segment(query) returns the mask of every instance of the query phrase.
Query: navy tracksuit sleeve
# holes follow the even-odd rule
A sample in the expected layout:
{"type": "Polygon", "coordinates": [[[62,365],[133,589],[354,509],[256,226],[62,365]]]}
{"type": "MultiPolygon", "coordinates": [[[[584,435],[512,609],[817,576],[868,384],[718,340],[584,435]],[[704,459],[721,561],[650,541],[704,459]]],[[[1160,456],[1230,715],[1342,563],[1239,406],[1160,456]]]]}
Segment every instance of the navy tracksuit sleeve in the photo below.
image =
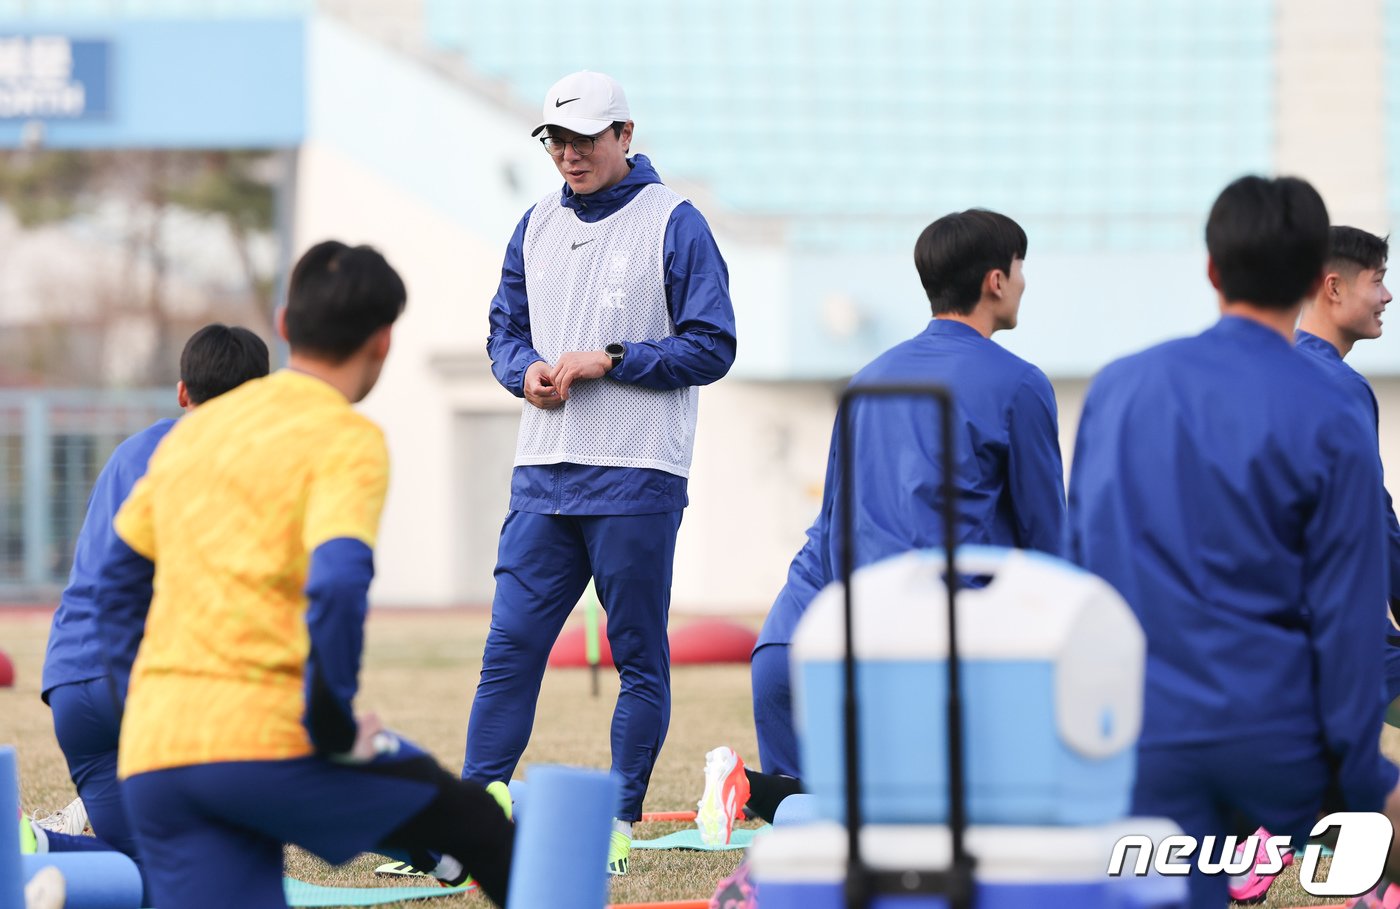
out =
{"type": "Polygon", "coordinates": [[[1387,529],[1387,560],[1389,567],[1389,594],[1392,614],[1396,617],[1397,622],[1400,622],[1400,523],[1397,519],[1392,498],[1387,490],[1384,495],[1385,503],[1385,517],[1387,529]]]}
{"type": "Polygon", "coordinates": [[[532,346],[523,257],[523,239],[533,206],[518,224],[508,244],[498,289],[491,302],[489,313],[490,332],[487,343],[487,350],[492,362],[492,371],[499,383],[517,397],[523,397],[524,372],[535,362],[545,360],[532,346]]]}
{"type": "Polygon", "coordinates": [[[835,569],[831,554],[834,550],[831,540],[833,535],[832,518],[837,471],[834,436],[828,459],[821,506],[817,518],[807,531],[805,542],[790,564],[786,582],[775,599],[759,635],[757,646],[772,643],[789,644],[796,627],[810,604],[826,585],[835,579],[835,569]]]}
{"type": "Polygon", "coordinates": [[[663,239],[664,280],[670,314],[676,334],[666,338],[626,343],[624,360],[607,374],[610,379],[662,391],[711,384],[726,375],[736,356],[735,318],[729,292],[727,268],[704,217],[689,203],[684,201],[673,211],[663,239]]]}
{"type": "Polygon", "coordinates": [[[306,704],[305,724],[316,749],[322,753],[346,753],[353,747],[357,729],[353,708],[363,645],[363,627],[367,612],[367,592],[374,573],[372,550],[361,540],[342,538],[321,543],[311,554],[306,590],[308,605],[306,620],[311,644],[305,674],[306,704]]]}
{"type": "MultiPolygon", "coordinates": [[[[1391,612],[1396,621],[1400,623],[1400,523],[1397,519],[1392,498],[1384,483],[1383,468],[1382,471],[1382,489],[1384,497],[1387,534],[1387,563],[1389,567],[1388,593],[1391,612]]],[[[1360,384],[1366,390],[1372,424],[1379,435],[1379,406],[1373,390],[1368,382],[1361,378],[1360,384]]]]}
{"type": "MultiPolygon", "coordinates": [[[[1381,484],[1379,462],[1371,448],[1372,440],[1357,422],[1354,432],[1341,431],[1332,436],[1333,464],[1307,528],[1303,583],[1306,600],[1311,614],[1314,667],[1323,736],[1337,772],[1337,782],[1346,807],[1351,810],[1378,810],[1398,775],[1380,754],[1377,745],[1384,709],[1382,693],[1382,638],[1375,634],[1375,613],[1362,605],[1382,601],[1386,579],[1382,533],[1384,519],[1375,489],[1381,484]]],[[[1340,420],[1344,431],[1352,428],[1350,421],[1340,420]]]]}
{"type": "MultiPolygon", "coordinates": [[[[1092,456],[1098,456],[1096,448],[1101,436],[1092,429],[1096,414],[1095,395],[1097,379],[1090,386],[1082,404],[1074,445],[1067,499],[1066,559],[1079,566],[1088,569],[1090,553],[1085,551],[1094,515],[1087,513],[1082,501],[1084,483],[1080,480],[1092,456]]],[[[1131,593],[1120,588],[1119,593],[1131,603],[1135,598],[1131,593]]]]}
{"type": "Polygon", "coordinates": [[[1067,556],[1067,521],[1063,463],[1059,445],[1057,411],[1053,390],[1048,380],[1039,370],[1034,370],[1023,382],[1013,399],[1010,415],[1007,489],[1014,512],[1017,547],[1039,550],[1057,556],[1067,556]]]}
{"type": "Polygon", "coordinates": [[[133,663],[144,633],[145,622],[153,592],[154,564],[127,545],[116,533],[112,533],[101,557],[96,592],[96,622],[102,645],[102,653],[114,685],[117,700],[124,704],[133,663]]]}

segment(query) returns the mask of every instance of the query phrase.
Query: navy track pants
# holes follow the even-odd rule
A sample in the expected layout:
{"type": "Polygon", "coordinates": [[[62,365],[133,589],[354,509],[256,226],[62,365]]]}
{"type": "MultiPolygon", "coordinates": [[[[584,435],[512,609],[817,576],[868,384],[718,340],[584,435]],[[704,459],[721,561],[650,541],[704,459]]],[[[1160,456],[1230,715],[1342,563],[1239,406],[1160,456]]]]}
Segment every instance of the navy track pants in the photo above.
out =
{"type": "Polygon", "coordinates": [[[607,619],[607,635],[622,686],[611,722],[612,773],[619,786],[618,819],[639,821],[650,776],[667,733],[670,711],[670,662],[667,632],[674,552],[682,511],[643,515],[605,516],[551,515],[514,511],[507,516],[500,538],[491,624],[469,723],[463,777],[481,784],[510,780],[531,735],[541,682],[553,644],[592,576],[607,619]]]}

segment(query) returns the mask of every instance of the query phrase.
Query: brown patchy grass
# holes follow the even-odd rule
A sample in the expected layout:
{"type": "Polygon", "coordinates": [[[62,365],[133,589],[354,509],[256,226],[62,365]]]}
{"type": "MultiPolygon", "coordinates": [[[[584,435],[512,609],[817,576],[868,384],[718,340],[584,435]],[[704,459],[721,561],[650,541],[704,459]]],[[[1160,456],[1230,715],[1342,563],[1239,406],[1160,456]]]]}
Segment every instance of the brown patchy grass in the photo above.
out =
{"type": "MultiPolygon", "coordinates": [[[[427,749],[452,771],[460,768],[470,705],[479,671],[488,618],[481,611],[379,611],[370,615],[358,709],[377,711],[386,722],[427,749]]],[[[700,794],[704,753],[719,743],[730,744],[743,755],[756,755],[747,666],[674,667],[671,729],[651,781],[645,811],[693,810],[700,794]]],[[[48,813],[65,805],[76,795],[53,735],[49,710],[39,699],[39,678],[51,615],[44,610],[0,610],[0,647],[16,665],[16,686],[0,690],[0,742],[18,745],[22,803],[26,810],[48,813]]],[[[549,670],[544,683],[531,742],[517,775],[532,763],[558,763],[604,768],[609,765],[609,724],[619,685],[615,672],[600,671],[600,695],[592,697],[588,670],[549,670]]],[[[741,852],[633,851],[629,876],[612,879],[610,899],[619,903],[709,898],[717,880],[734,870],[741,852]]],[[[328,886],[366,887],[402,885],[402,881],[375,879],[371,870],[386,859],[368,855],[336,868],[292,847],[287,853],[287,874],[328,886]]],[[[685,823],[638,824],[636,836],[651,839],[685,828],[685,823]]],[[[485,898],[471,896],[461,905],[487,907],[485,898]]],[[[423,904],[416,902],[392,904],[410,909],[423,904]]],[[[672,627],[684,625],[686,617],[676,617],[672,627]]]]}
{"type": "MultiPolygon", "coordinates": [[[[369,623],[359,707],[378,711],[387,722],[432,752],[450,769],[458,769],[464,748],[466,724],[487,626],[484,612],[455,611],[374,612],[369,623]]],[[[673,671],[673,711],[669,735],[654,774],[646,805],[648,811],[692,810],[701,790],[703,753],[720,742],[730,744],[743,755],[757,754],[750,710],[749,675],[746,666],[676,667],[673,671]]],[[[15,662],[17,680],[13,689],[0,689],[0,743],[15,743],[19,750],[22,803],[27,810],[53,811],[64,806],[75,796],[53,734],[48,710],[39,699],[39,677],[50,618],[48,612],[29,610],[0,611],[0,646],[15,662]]],[[[532,740],[521,767],[534,763],[561,763],[604,768],[608,767],[608,727],[617,689],[616,675],[603,670],[599,698],[591,697],[588,670],[551,670],[545,678],[532,740]]],[[[731,872],[742,854],[635,850],[629,876],[612,880],[610,898],[617,903],[709,898],[718,879],[731,872]]],[[[375,880],[371,869],[384,859],[368,855],[334,868],[294,848],[287,855],[287,873],[318,884],[353,887],[392,886],[396,882],[375,880]]],[[[1296,862],[1275,880],[1263,909],[1325,905],[1330,901],[1307,895],[1299,885],[1296,862]]],[[[685,824],[655,823],[638,826],[637,836],[651,839],[685,828],[685,824]]],[[[1381,747],[1393,760],[1400,759],[1400,730],[1386,728],[1381,747]]],[[[485,907],[488,901],[472,895],[460,905],[485,907]]],[[[413,909],[417,902],[392,905],[413,909]]]]}

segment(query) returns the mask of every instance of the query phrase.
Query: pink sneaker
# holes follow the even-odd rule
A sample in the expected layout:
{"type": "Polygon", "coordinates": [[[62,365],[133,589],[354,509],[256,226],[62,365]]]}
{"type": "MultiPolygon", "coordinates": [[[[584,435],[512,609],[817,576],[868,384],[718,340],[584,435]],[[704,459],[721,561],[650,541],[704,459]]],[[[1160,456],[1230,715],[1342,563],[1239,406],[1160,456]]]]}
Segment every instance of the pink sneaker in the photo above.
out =
{"type": "Polygon", "coordinates": [[[1348,909],[1355,907],[1359,909],[1400,909],[1400,886],[1382,881],[1377,887],[1367,893],[1349,900],[1343,905],[1348,909]]]}
{"type": "MultiPolygon", "coordinates": [[[[1234,901],[1242,903],[1255,903],[1264,901],[1268,890],[1278,873],[1262,874],[1256,872],[1255,868],[1267,862],[1269,857],[1264,844],[1273,837],[1262,826],[1253,835],[1258,838],[1255,857],[1255,867],[1247,872],[1232,877],[1229,889],[1230,898],[1234,901]]],[[[1294,859],[1293,849],[1289,848],[1281,851],[1281,859],[1283,867],[1291,865],[1294,859]]],[[[1237,847],[1235,854],[1236,860],[1242,856],[1248,844],[1247,840],[1237,847]]]]}
{"type": "Polygon", "coordinates": [[[742,861],[730,876],[723,879],[718,883],[717,888],[709,903],[709,909],[757,909],[756,889],[749,878],[749,867],[747,861],[742,861]]]}

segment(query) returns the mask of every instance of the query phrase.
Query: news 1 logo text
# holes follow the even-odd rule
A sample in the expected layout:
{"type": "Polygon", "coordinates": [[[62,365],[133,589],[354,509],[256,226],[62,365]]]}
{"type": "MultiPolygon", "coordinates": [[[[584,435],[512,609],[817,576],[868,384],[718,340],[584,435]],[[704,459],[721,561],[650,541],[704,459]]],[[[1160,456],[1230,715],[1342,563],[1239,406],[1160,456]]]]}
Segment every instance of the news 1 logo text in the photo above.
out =
{"type": "MultiPolygon", "coordinates": [[[[1164,875],[1187,875],[1194,871],[1208,875],[1238,875],[1254,870],[1258,875],[1276,874],[1284,868],[1284,854],[1293,848],[1288,836],[1274,836],[1263,841],[1263,857],[1259,856],[1262,837],[1172,835],[1154,843],[1149,836],[1133,834],[1121,837],[1114,846],[1107,869],[1108,876],[1145,876],[1151,871],[1164,875]]],[[[1302,848],[1299,878],[1302,889],[1313,896],[1346,897],[1361,895],[1374,888],[1383,876],[1392,841],[1393,827],[1386,815],[1373,812],[1336,812],[1321,818],[1311,830],[1310,840],[1337,831],[1331,864],[1320,881],[1317,866],[1324,847],[1312,841],[1302,848]]]]}

